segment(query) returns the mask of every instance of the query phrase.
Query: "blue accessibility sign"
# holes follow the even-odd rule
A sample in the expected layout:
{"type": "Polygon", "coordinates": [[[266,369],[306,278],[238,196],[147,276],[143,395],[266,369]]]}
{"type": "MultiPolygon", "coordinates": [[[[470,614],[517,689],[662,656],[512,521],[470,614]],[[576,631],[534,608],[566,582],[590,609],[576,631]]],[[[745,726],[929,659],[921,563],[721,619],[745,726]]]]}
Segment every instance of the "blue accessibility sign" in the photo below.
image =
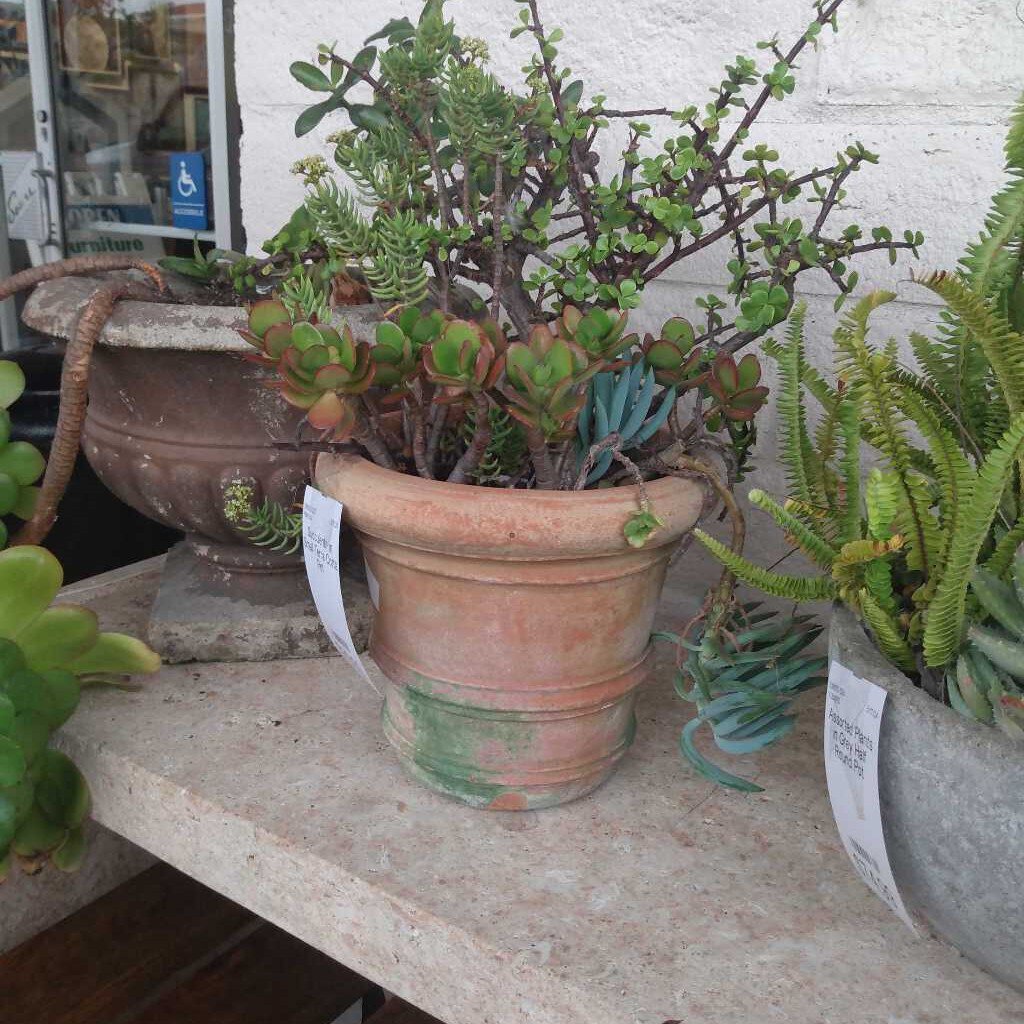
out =
{"type": "Polygon", "coordinates": [[[180,152],[169,155],[170,198],[172,213],[173,226],[194,230],[204,230],[208,229],[207,194],[204,155],[199,152],[180,152]]]}

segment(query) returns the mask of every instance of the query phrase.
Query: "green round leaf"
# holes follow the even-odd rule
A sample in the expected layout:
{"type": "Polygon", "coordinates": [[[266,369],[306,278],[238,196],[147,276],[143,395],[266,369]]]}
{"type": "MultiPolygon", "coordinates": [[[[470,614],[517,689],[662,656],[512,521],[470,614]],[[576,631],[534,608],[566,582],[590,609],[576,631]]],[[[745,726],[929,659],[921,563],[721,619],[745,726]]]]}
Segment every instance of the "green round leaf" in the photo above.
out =
{"type": "MultiPolygon", "coordinates": [[[[50,669],[41,673],[46,683],[50,696],[53,710],[49,718],[50,729],[56,730],[68,720],[77,708],[80,697],[80,685],[76,676],[67,670],[59,669],[50,669]]],[[[0,706],[0,732],[2,732],[2,706],[0,706]]]]}
{"type": "Polygon", "coordinates": [[[27,667],[24,655],[17,643],[12,640],[0,637],[0,683],[10,675],[27,667]]]}
{"type": "Polygon", "coordinates": [[[67,834],[67,829],[59,824],[49,820],[37,805],[19,828],[11,845],[15,854],[21,857],[34,857],[51,852],[63,843],[67,834]]]}
{"type": "Polygon", "coordinates": [[[27,767],[27,760],[19,743],[13,738],[5,736],[0,736],[0,786],[5,788],[16,786],[24,778],[27,767]]]}
{"type": "Polygon", "coordinates": [[[39,616],[51,603],[63,581],[63,571],[57,559],[43,548],[31,546],[19,546],[0,552],[0,637],[14,638],[29,623],[39,616]]]}
{"type": "Polygon", "coordinates": [[[82,824],[89,812],[90,796],[86,781],[74,763],[62,752],[50,749],[41,756],[36,787],[36,801],[49,820],[69,828],[75,828],[82,824]]]}
{"type": "Polygon", "coordinates": [[[17,815],[17,810],[14,800],[9,796],[0,791],[0,851],[5,850],[13,839],[18,826],[17,815]]]}
{"type": "Polygon", "coordinates": [[[47,609],[19,633],[17,639],[29,666],[36,671],[57,667],[62,667],[90,651],[99,638],[98,618],[91,609],[72,605],[58,605],[47,609]]]}
{"type": "Polygon", "coordinates": [[[50,735],[50,731],[47,717],[39,712],[27,711],[17,715],[9,738],[19,746],[30,769],[46,748],[50,735]]]}
{"type": "Polygon", "coordinates": [[[307,62],[297,61],[290,65],[290,73],[298,82],[310,90],[331,92],[333,88],[329,79],[325,73],[317,67],[307,62]]]}
{"type": "Polygon", "coordinates": [[[18,364],[8,359],[2,359],[0,363],[0,408],[6,409],[21,396],[25,388],[26,382],[24,373],[18,364]]]}
{"type": "Polygon", "coordinates": [[[20,490],[17,502],[12,510],[12,514],[25,521],[31,519],[37,505],[40,492],[40,488],[36,486],[23,486],[20,490]]]}
{"type": "Polygon", "coordinates": [[[8,473],[0,473],[0,515],[7,515],[14,510],[22,486],[8,473]]]}
{"type": "Polygon", "coordinates": [[[80,866],[84,857],[86,846],[85,835],[83,827],[78,827],[69,832],[64,842],[53,854],[51,858],[53,865],[62,872],[72,872],[77,870],[80,866]]]}
{"type": "Polygon", "coordinates": [[[29,711],[37,712],[48,717],[54,712],[53,701],[44,677],[31,669],[22,669],[11,674],[0,682],[0,688],[10,700],[18,714],[29,711]]]}
{"type": "Polygon", "coordinates": [[[45,461],[41,453],[30,442],[20,441],[15,441],[7,444],[0,452],[0,473],[5,473],[9,475],[20,485],[27,485],[35,483],[43,474],[45,467],[45,461]]]}
{"type": "Polygon", "coordinates": [[[0,736],[9,736],[14,724],[16,713],[15,706],[6,693],[0,692],[0,736]]]}

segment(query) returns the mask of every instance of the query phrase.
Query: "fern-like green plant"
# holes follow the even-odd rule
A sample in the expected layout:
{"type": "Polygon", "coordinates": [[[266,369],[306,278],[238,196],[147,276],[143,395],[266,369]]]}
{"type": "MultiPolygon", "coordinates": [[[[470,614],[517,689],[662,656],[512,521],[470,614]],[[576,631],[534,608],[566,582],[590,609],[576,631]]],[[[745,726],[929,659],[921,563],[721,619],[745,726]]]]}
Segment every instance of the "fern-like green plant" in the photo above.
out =
{"type": "MultiPolygon", "coordinates": [[[[759,490],[751,491],[750,502],[770,514],[794,546],[823,571],[817,576],[786,575],[759,567],[701,531],[695,534],[737,578],[777,597],[799,601],[841,599],[863,619],[884,655],[908,673],[944,668],[954,660],[962,645],[972,605],[968,588],[975,566],[987,558],[993,570],[1004,572],[1024,530],[1018,521],[996,525],[1005,508],[1020,509],[1017,462],[1024,450],[1024,413],[1013,417],[990,450],[975,451],[976,442],[954,432],[928,396],[935,381],[924,382],[899,365],[891,342],[880,347],[868,341],[870,313],[892,297],[889,293],[876,293],[861,300],[843,320],[834,334],[839,385],[807,384],[801,311],[796,311],[783,342],[770,348],[780,367],[780,459],[787,468],[792,497],[781,503],[759,490]],[[805,391],[822,398],[824,428],[812,441],[803,404],[805,391]],[[863,476],[862,439],[872,444],[883,464],[863,476]]],[[[970,315],[980,351],[987,352],[994,341],[991,322],[999,316],[987,307],[970,315]]],[[[958,284],[956,309],[966,311],[977,306],[958,284]]]]}

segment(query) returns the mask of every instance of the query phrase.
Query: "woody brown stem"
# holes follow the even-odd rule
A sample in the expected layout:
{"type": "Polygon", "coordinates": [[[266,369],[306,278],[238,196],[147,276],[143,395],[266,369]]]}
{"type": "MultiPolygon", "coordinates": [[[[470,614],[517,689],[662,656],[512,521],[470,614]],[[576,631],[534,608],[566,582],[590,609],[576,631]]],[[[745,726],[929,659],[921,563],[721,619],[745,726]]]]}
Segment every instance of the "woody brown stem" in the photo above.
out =
{"type": "Polygon", "coordinates": [[[70,276],[93,274],[119,270],[136,269],[146,274],[160,294],[166,294],[167,289],[159,270],[150,264],[134,258],[110,255],[89,255],[75,257],[27,269],[0,282],[0,302],[22,291],[44,282],[70,276]]]}
{"type": "Polygon", "coordinates": [[[475,399],[475,417],[473,438],[447,479],[451,483],[466,483],[470,474],[478,467],[490,442],[492,433],[487,398],[482,394],[476,394],[475,399]]]}
{"type": "Polygon", "coordinates": [[[526,430],[526,440],[533,464],[537,489],[548,490],[555,490],[558,486],[557,477],[546,440],[540,430],[534,428],[526,430]]]}

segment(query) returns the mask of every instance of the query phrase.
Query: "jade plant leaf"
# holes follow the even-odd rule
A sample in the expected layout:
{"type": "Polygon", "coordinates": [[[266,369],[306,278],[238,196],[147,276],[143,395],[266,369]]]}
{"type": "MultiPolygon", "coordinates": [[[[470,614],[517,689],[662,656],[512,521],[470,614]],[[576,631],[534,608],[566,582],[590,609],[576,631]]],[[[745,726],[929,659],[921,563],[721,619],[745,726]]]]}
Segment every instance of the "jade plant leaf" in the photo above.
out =
{"type": "Polygon", "coordinates": [[[92,649],[65,667],[79,676],[143,674],[155,672],[160,666],[160,656],[141,641],[125,634],[104,632],[100,634],[92,649]]]}
{"type": "Polygon", "coordinates": [[[0,408],[5,409],[20,397],[25,388],[26,382],[24,373],[19,365],[11,360],[0,360],[0,408]]]}
{"type": "Polygon", "coordinates": [[[13,639],[48,607],[56,595],[63,581],[63,570],[57,559],[45,549],[29,546],[19,546],[0,552],[0,637],[13,639]]]}
{"type": "Polygon", "coordinates": [[[66,755],[56,750],[48,750],[40,757],[35,793],[37,803],[48,819],[70,829],[79,827],[88,815],[90,807],[90,796],[87,784],[80,771],[66,755]]]}
{"type": "Polygon", "coordinates": [[[63,666],[90,650],[95,644],[99,635],[98,619],[95,613],[83,607],[67,605],[48,608],[17,635],[17,642],[23,653],[30,668],[37,671],[63,666]]]}

